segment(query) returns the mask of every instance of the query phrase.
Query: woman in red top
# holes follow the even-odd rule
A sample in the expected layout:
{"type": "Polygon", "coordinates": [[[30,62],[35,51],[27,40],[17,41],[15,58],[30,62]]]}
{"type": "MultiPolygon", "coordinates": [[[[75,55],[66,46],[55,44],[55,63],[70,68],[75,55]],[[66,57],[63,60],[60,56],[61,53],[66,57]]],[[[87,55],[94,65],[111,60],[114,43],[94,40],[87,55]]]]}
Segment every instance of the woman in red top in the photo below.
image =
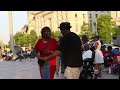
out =
{"type": "MultiPolygon", "coordinates": [[[[36,44],[35,46],[35,50],[39,53],[37,53],[38,60],[40,60],[41,57],[45,57],[51,54],[57,49],[58,45],[57,41],[53,38],[51,38],[51,31],[49,27],[44,27],[41,31],[42,39],[39,39],[36,44]]],[[[53,79],[54,78],[54,74],[56,70],[56,57],[52,59],[51,59],[46,62],[43,63],[43,65],[38,65],[40,66],[40,70],[41,78],[44,79],[53,79]]]]}

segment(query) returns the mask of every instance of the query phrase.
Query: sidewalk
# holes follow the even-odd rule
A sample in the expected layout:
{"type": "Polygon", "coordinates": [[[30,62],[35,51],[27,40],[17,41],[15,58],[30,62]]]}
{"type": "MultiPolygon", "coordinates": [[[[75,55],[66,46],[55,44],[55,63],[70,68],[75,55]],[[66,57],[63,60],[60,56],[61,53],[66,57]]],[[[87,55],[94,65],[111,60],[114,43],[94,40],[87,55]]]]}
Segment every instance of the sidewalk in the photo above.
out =
{"type": "MultiPolygon", "coordinates": [[[[97,79],[119,79],[119,78],[118,74],[110,74],[106,71],[104,72],[103,73],[102,77],[98,77],[97,79]]],[[[64,79],[64,75],[59,74],[59,76],[58,77],[55,73],[54,78],[55,79],[64,79]]],[[[60,69],[59,73],[62,71],[60,69]]]]}
{"type": "MultiPolygon", "coordinates": [[[[17,60],[19,61],[0,61],[0,79],[41,79],[39,71],[39,68],[37,62],[33,60],[27,61],[21,61],[17,60]]],[[[114,74],[110,74],[107,72],[103,72],[103,76],[102,77],[98,77],[98,79],[119,79],[118,75],[114,74]]],[[[64,79],[64,76],[63,75],[59,74],[59,75],[58,77],[55,73],[54,78],[55,79],[64,79]]],[[[60,70],[59,72],[60,74],[60,70]]]]}
{"type": "Polygon", "coordinates": [[[16,62],[12,61],[1,61],[0,64],[0,79],[40,79],[40,75],[38,65],[36,61],[14,61],[16,62]]]}

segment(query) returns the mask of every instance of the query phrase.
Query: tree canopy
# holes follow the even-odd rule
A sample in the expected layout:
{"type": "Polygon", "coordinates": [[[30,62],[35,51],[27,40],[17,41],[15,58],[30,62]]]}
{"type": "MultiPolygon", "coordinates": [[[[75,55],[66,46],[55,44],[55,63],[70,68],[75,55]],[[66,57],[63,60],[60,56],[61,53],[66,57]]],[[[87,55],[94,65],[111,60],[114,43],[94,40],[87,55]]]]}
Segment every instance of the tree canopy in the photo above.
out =
{"type": "Polygon", "coordinates": [[[26,34],[19,32],[17,32],[14,36],[15,44],[21,46],[21,47],[25,47],[32,46],[33,47],[36,42],[38,38],[37,33],[33,30],[31,30],[30,34],[26,34]]]}
{"type": "Polygon", "coordinates": [[[28,35],[30,43],[32,47],[34,46],[38,38],[37,33],[33,30],[31,30],[29,37],[28,35]]]}
{"type": "Polygon", "coordinates": [[[97,19],[97,26],[98,34],[103,41],[103,42],[107,43],[111,43],[110,42],[112,38],[112,34],[114,34],[114,31],[111,19],[112,19],[110,15],[106,14],[101,14],[97,19]]]}
{"type": "Polygon", "coordinates": [[[81,35],[78,36],[82,37],[82,35],[86,35],[90,38],[91,38],[95,35],[92,31],[92,26],[91,25],[87,23],[83,23],[83,25],[81,27],[81,35]]]}
{"type": "Polygon", "coordinates": [[[58,39],[58,37],[63,35],[61,33],[60,31],[56,31],[51,33],[52,37],[54,37],[57,41],[58,39]]]}

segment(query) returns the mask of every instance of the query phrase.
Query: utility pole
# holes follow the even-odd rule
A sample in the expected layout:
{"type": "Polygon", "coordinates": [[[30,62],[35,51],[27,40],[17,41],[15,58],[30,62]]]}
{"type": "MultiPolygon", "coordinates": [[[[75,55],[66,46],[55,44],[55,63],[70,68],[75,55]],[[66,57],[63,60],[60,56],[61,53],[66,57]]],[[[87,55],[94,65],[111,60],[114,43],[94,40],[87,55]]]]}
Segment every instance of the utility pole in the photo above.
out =
{"type": "Polygon", "coordinates": [[[12,11],[8,11],[9,22],[9,26],[10,38],[10,48],[14,54],[14,44],[13,31],[13,26],[12,15],[12,11]]]}

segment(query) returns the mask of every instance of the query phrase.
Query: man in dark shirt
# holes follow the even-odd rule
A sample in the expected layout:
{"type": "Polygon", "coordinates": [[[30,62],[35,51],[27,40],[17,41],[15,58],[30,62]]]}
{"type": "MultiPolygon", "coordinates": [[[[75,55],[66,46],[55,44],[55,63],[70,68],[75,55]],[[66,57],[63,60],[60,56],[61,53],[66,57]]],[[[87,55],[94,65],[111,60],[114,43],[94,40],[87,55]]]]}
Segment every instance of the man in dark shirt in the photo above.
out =
{"type": "Polygon", "coordinates": [[[59,55],[62,53],[64,62],[64,64],[66,67],[64,74],[65,78],[68,79],[79,79],[80,73],[80,69],[83,64],[82,59],[81,43],[81,41],[78,35],[70,31],[70,29],[71,27],[69,22],[63,22],[59,25],[61,26],[59,27],[63,36],[63,37],[60,42],[60,44],[58,48],[58,50],[57,50],[52,54],[47,57],[43,58],[44,61],[50,60],[49,59],[59,55]]]}

